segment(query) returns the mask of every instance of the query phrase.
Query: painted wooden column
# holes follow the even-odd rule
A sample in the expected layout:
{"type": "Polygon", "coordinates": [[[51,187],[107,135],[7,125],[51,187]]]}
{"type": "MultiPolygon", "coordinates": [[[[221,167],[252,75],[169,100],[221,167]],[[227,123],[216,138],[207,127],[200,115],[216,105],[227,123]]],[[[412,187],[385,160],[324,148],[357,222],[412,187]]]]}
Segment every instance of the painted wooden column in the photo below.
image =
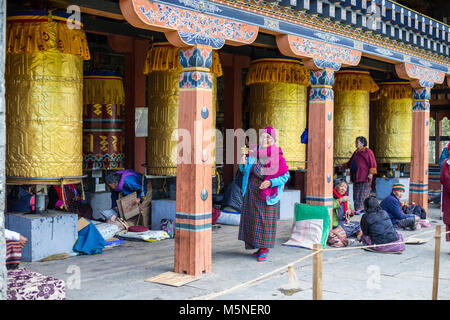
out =
{"type": "Polygon", "coordinates": [[[145,99],[146,99],[145,76],[142,71],[145,60],[145,55],[149,45],[148,41],[135,39],[128,37],[117,35],[108,35],[108,43],[113,50],[124,54],[125,58],[124,82],[125,90],[125,123],[124,134],[125,140],[124,144],[125,162],[125,167],[143,173],[145,168],[141,165],[146,162],[145,143],[146,138],[140,137],[136,137],[135,128],[135,109],[138,107],[145,107],[146,104],[145,99]]]}
{"type": "Polygon", "coordinates": [[[429,147],[430,103],[429,103],[431,88],[420,88],[418,89],[414,89],[413,95],[414,99],[413,106],[413,120],[411,157],[410,192],[409,201],[421,205],[428,213],[428,183],[429,175],[428,171],[429,161],[429,147]]]}
{"type": "Polygon", "coordinates": [[[429,162],[429,137],[430,115],[430,103],[431,89],[435,83],[442,83],[446,75],[442,72],[407,63],[396,64],[396,73],[400,78],[409,80],[413,89],[413,119],[411,157],[410,189],[409,201],[422,206],[428,214],[428,188],[429,174],[428,170],[429,162]]]}
{"type": "Polygon", "coordinates": [[[332,87],[334,80],[334,69],[311,70],[310,80],[311,84],[309,99],[309,112],[307,174],[306,199],[306,203],[315,205],[328,206],[331,214],[332,202],[333,166],[333,140],[334,94],[332,87]]]}
{"type": "Polygon", "coordinates": [[[134,27],[163,32],[170,43],[180,48],[180,63],[183,68],[179,81],[178,156],[182,160],[177,163],[175,254],[174,272],[193,275],[200,275],[204,272],[211,272],[211,214],[212,208],[211,137],[208,133],[212,124],[212,76],[209,72],[212,62],[212,49],[221,49],[225,43],[235,46],[247,45],[255,41],[260,27],[207,14],[214,11],[218,8],[212,4],[202,3],[202,13],[196,10],[198,3],[189,1],[189,9],[164,3],[147,0],[120,0],[120,8],[126,20],[134,27]]]}
{"type": "Polygon", "coordinates": [[[180,77],[179,88],[179,112],[178,116],[179,140],[178,150],[179,160],[177,166],[177,180],[175,238],[175,272],[198,276],[205,272],[211,272],[211,223],[212,201],[211,154],[211,137],[207,134],[212,125],[212,75],[208,72],[212,62],[212,47],[198,45],[190,48],[180,50],[180,60],[183,70],[180,77]]]}
{"type": "Polygon", "coordinates": [[[440,138],[442,134],[442,122],[438,111],[435,111],[434,113],[435,125],[435,163],[439,163],[439,159],[442,151],[440,138]]]}
{"type": "Polygon", "coordinates": [[[225,186],[232,182],[238,169],[240,157],[240,149],[238,145],[238,139],[234,136],[234,150],[226,150],[227,140],[226,130],[228,129],[237,130],[242,128],[242,86],[243,82],[242,75],[242,69],[248,67],[250,64],[250,57],[227,53],[221,53],[221,60],[224,67],[224,125],[225,129],[224,136],[224,178],[223,176],[225,186]],[[233,152],[233,162],[229,164],[226,160],[226,156],[229,152],[233,152]]]}

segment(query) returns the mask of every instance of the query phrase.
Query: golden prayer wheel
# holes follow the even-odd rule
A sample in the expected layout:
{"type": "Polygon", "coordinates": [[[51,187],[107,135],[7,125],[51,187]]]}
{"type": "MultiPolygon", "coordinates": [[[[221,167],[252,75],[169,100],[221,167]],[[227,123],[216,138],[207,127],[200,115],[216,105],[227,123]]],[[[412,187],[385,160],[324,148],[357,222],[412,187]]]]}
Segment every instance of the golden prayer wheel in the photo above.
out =
{"type": "Polygon", "coordinates": [[[371,129],[372,149],[376,157],[377,163],[394,164],[409,163],[411,159],[412,131],[413,105],[413,93],[411,85],[408,81],[387,81],[378,83],[380,90],[371,97],[371,129]]]}
{"type": "Polygon", "coordinates": [[[358,136],[364,136],[369,142],[370,126],[370,94],[377,91],[378,87],[370,75],[369,71],[353,68],[347,68],[335,73],[334,93],[335,97],[334,104],[334,164],[341,164],[346,163],[351,157],[355,149],[355,141],[358,136]]]}
{"type": "MultiPolygon", "coordinates": [[[[165,42],[163,43],[154,43],[152,47],[148,52],[144,69],[144,74],[148,75],[148,134],[147,157],[147,174],[163,176],[176,176],[178,135],[177,136],[178,122],[179,98],[179,83],[182,70],[180,63],[180,49],[165,42]]],[[[216,111],[218,106],[217,95],[217,77],[222,76],[222,69],[217,51],[213,51],[213,60],[211,68],[212,78],[212,129],[216,128],[216,111]]],[[[214,175],[216,163],[215,156],[216,145],[215,133],[213,130],[211,139],[212,147],[212,172],[214,175]]]]}
{"type": "Polygon", "coordinates": [[[288,165],[291,170],[305,168],[306,145],[301,143],[301,135],[306,127],[307,119],[306,111],[307,105],[307,87],[310,83],[310,71],[304,67],[299,60],[286,58],[265,58],[252,61],[247,75],[246,82],[250,89],[248,100],[250,127],[258,131],[267,126],[271,126],[278,131],[277,143],[282,149],[288,165]]]}
{"type": "Polygon", "coordinates": [[[83,169],[116,169],[123,168],[123,162],[124,158],[123,149],[123,107],[125,103],[125,97],[123,83],[121,75],[115,72],[97,70],[84,73],[83,97],[83,169]]]}
{"type": "Polygon", "coordinates": [[[10,15],[7,19],[5,80],[6,92],[6,168],[7,182],[11,184],[63,184],[80,182],[82,175],[82,145],[83,59],[90,59],[86,38],[80,22],[68,18],[69,14],[43,11],[30,11],[10,15]]]}

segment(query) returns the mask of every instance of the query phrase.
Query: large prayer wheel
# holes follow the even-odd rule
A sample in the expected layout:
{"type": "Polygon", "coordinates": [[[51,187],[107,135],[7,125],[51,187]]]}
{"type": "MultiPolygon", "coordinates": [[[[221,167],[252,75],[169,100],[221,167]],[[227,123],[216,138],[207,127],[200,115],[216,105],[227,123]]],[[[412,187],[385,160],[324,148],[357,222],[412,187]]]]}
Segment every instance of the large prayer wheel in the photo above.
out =
{"type": "Polygon", "coordinates": [[[358,136],[365,136],[369,142],[370,126],[370,94],[377,91],[378,87],[370,75],[370,72],[361,69],[349,68],[335,73],[334,93],[335,97],[334,104],[334,164],[343,164],[349,160],[356,148],[355,141],[358,136]]]}
{"type": "Polygon", "coordinates": [[[258,131],[267,126],[271,126],[278,131],[278,144],[282,149],[288,165],[291,170],[305,168],[306,145],[301,143],[301,135],[306,127],[307,117],[306,113],[307,103],[307,86],[309,85],[310,71],[305,68],[299,60],[286,58],[265,58],[252,61],[247,75],[246,82],[250,89],[248,101],[250,128],[258,131]]]}
{"type": "Polygon", "coordinates": [[[409,163],[411,159],[413,100],[413,93],[411,85],[408,81],[393,81],[395,80],[378,83],[380,90],[373,95],[371,106],[371,129],[372,149],[376,157],[377,163],[394,164],[409,163]]]}
{"type": "MultiPolygon", "coordinates": [[[[180,62],[180,49],[164,42],[165,43],[154,43],[152,47],[148,52],[144,70],[144,74],[148,75],[148,134],[147,157],[147,173],[152,175],[165,176],[176,176],[178,135],[179,86],[180,76],[182,69],[180,62]]],[[[211,68],[213,86],[212,87],[213,106],[212,111],[212,127],[214,130],[216,125],[217,95],[217,77],[222,76],[222,68],[220,62],[218,53],[213,50],[213,60],[211,68]]],[[[216,161],[215,158],[215,133],[213,130],[211,142],[213,174],[214,174],[216,161]]]]}
{"type": "Polygon", "coordinates": [[[123,152],[123,107],[125,103],[125,99],[123,83],[121,75],[115,72],[97,70],[84,73],[83,126],[83,169],[116,169],[123,168],[124,155],[123,152]]]}
{"type": "Polygon", "coordinates": [[[6,90],[6,172],[8,184],[27,184],[76,183],[82,180],[82,143],[83,61],[91,58],[82,24],[71,17],[70,22],[66,13],[39,11],[13,13],[7,17],[5,82],[6,90]]]}

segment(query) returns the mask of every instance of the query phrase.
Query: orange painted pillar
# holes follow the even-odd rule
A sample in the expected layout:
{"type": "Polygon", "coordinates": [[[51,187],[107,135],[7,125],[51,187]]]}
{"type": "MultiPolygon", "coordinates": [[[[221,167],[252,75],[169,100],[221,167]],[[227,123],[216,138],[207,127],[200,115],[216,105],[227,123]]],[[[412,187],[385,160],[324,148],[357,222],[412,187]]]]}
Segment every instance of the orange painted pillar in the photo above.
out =
{"type": "Polygon", "coordinates": [[[227,53],[221,53],[221,60],[224,67],[224,125],[225,129],[224,136],[224,175],[223,177],[225,186],[232,182],[235,176],[239,166],[240,156],[240,149],[238,145],[238,140],[235,136],[233,141],[234,150],[227,150],[226,147],[228,145],[226,131],[228,129],[238,130],[242,128],[242,69],[250,67],[250,57],[227,53]],[[226,163],[226,154],[229,152],[233,152],[233,163],[226,163]]]}
{"type": "Polygon", "coordinates": [[[414,100],[413,107],[413,119],[411,163],[410,186],[410,194],[409,201],[421,205],[428,213],[428,183],[429,175],[428,171],[429,159],[429,135],[430,103],[429,103],[431,88],[421,88],[419,89],[414,89],[413,96],[414,100]]]}
{"type": "Polygon", "coordinates": [[[145,142],[145,138],[135,136],[135,107],[145,107],[146,103],[146,97],[145,76],[142,72],[145,61],[145,57],[148,47],[148,41],[135,39],[130,37],[109,34],[108,37],[108,43],[111,48],[116,51],[124,54],[125,58],[125,68],[124,72],[125,82],[125,121],[124,138],[125,168],[132,169],[144,174],[144,167],[142,166],[146,161],[145,142]]]}
{"type": "Polygon", "coordinates": [[[334,93],[332,87],[334,80],[334,71],[331,69],[324,69],[316,71],[311,71],[311,88],[309,97],[308,138],[307,178],[306,195],[306,203],[316,205],[329,206],[331,215],[332,201],[333,167],[333,132],[334,100],[334,93]]]}
{"type": "Polygon", "coordinates": [[[174,272],[183,273],[197,276],[205,272],[211,272],[212,261],[211,232],[212,192],[211,159],[211,136],[207,134],[212,125],[212,77],[209,71],[212,61],[212,51],[210,47],[198,45],[190,48],[180,50],[180,61],[184,71],[180,74],[179,91],[179,100],[178,131],[179,135],[178,154],[179,160],[177,165],[176,194],[175,250],[174,272]]]}

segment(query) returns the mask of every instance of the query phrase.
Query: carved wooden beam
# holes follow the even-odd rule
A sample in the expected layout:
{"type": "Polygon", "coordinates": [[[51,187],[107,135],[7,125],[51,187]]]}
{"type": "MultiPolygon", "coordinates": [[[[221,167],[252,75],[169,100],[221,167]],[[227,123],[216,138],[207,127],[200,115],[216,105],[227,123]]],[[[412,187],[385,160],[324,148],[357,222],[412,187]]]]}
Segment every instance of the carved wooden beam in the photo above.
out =
{"type": "Polygon", "coordinates": [[[292,35],[278,35],[276,39],[278,47],[281,53],[287,56],[302,58],[305,66],[311,70],[326,69],[339,70],[341,66],[354,66],[358,65],[361,59],[361,51],[359,51],[340,46],[292,35]]]}
{"type": "Polygon", "coordinates": [[[396,65],[396,71],[398,76],[403,79],[410,80],[411,84],[413,88],[432,88],[435,83],[443,83],[446,75],[442,72],[423,67],[416,65],[408,63],[401,63],[396,65]]]}
{"type": "Polygon", "coordinates": [[[185,47],[196,45],[207,45],[214,49],[219,49],[225,44],[238,46],[252,43],[257,38],[259,27],[251,25],[194,11],[145,0],[120,0],[120,6],[121,10],[127,21],[135,27],[157,31],[164,32],[167,38],[174,46],[185,47]]]}

